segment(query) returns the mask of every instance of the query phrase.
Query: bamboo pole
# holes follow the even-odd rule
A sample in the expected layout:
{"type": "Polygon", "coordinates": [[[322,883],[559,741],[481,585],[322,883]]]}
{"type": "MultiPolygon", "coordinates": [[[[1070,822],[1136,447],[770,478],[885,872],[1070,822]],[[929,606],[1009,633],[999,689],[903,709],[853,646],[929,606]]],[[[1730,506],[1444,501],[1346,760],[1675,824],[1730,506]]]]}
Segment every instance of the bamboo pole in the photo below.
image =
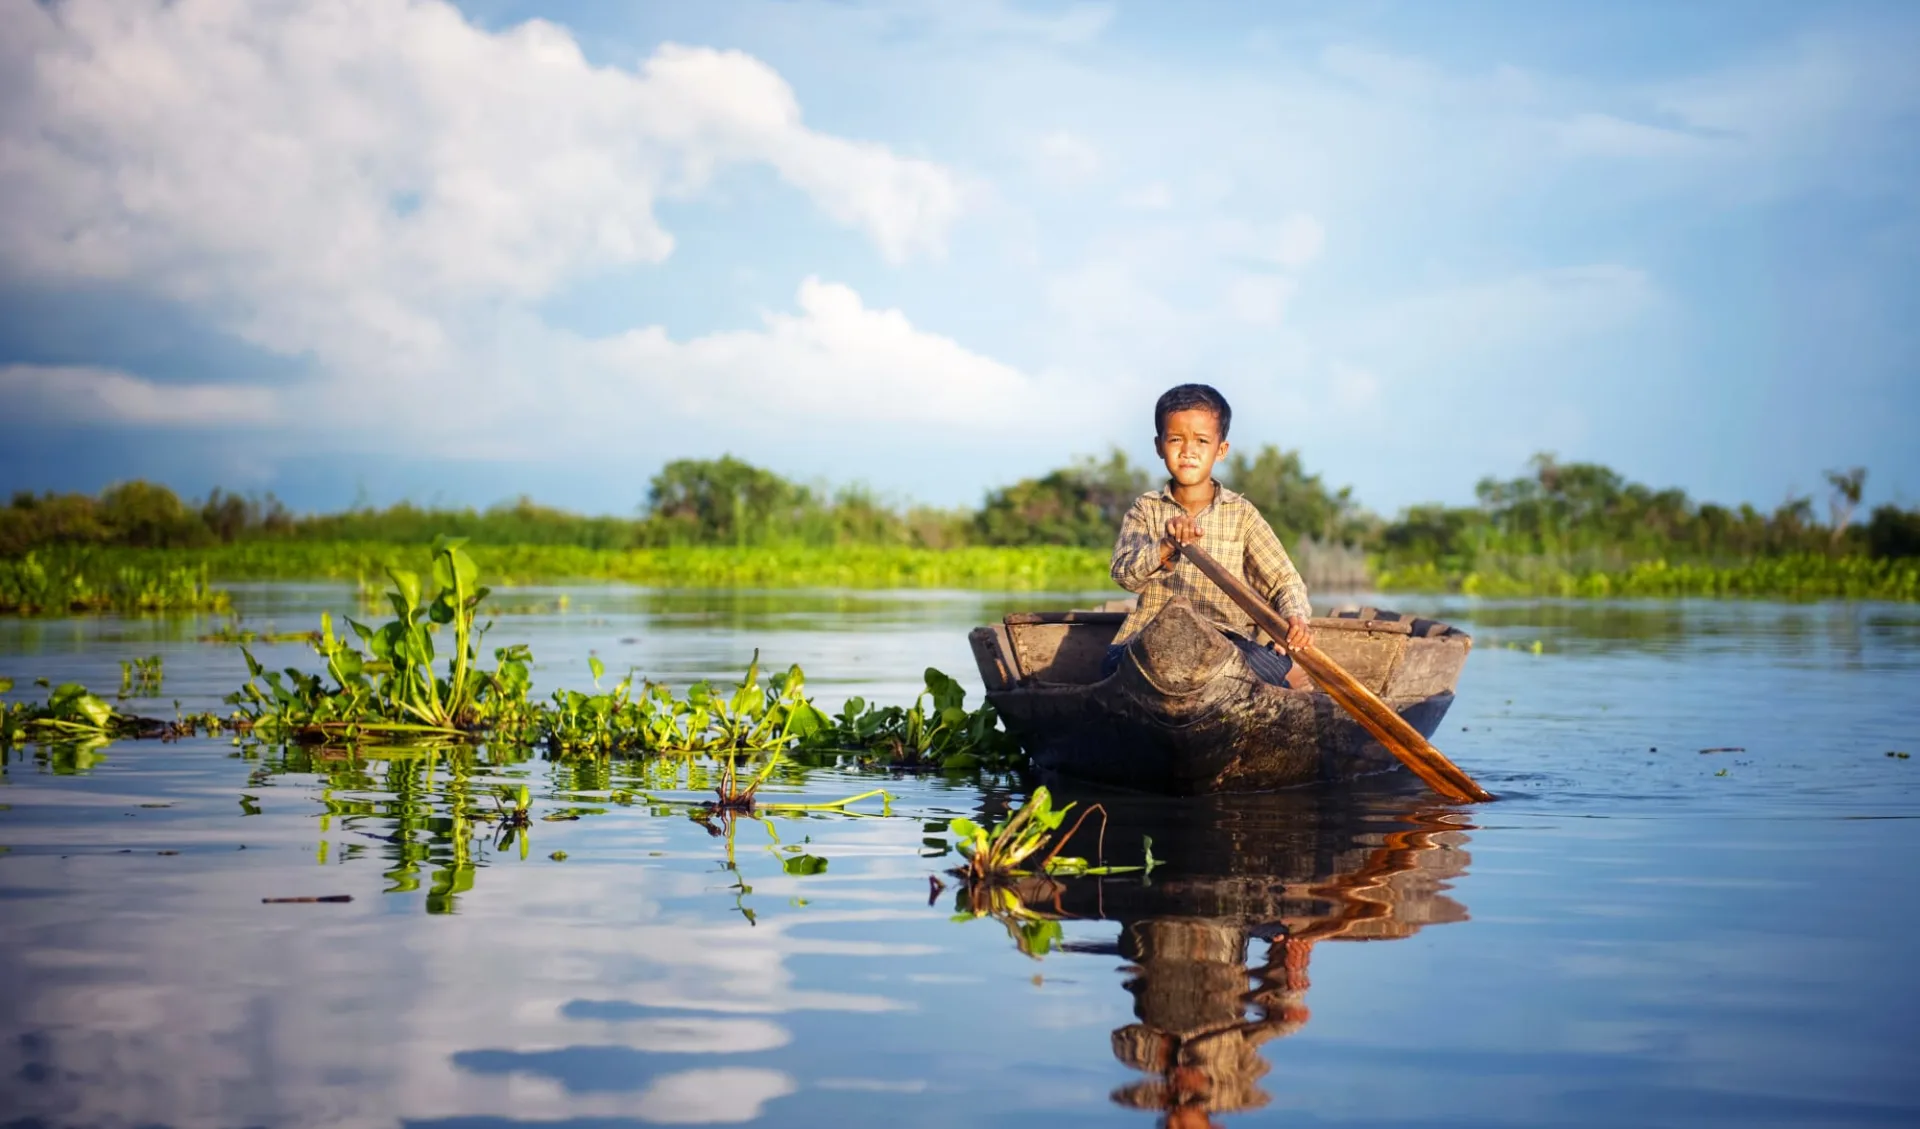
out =
{"type": "Polygon", "coordinates": [[[1482,802],[1495,798],[1430,743],[1376,695],[1313,645],[1289,648],[1285,643],[1288,627],[1277,611],[1237,577],[1232,575],[1196,544],[1185,544],[1179,550],[1223,590],[1304,669],[1318,687],[1355,718],[1383,746],[1439,794],[1457,802],[1482,802]]]}

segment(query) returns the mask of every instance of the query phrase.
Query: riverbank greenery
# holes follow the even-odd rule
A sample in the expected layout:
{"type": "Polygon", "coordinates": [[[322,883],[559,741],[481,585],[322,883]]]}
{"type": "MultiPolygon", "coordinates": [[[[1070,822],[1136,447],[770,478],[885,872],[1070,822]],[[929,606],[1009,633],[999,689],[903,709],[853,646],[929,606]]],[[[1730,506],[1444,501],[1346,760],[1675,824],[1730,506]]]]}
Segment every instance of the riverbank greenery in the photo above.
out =
{"type": "MultiPolygon", "coordinates": [[[[1084,590],[1110,587],[1107,551],[1055,546],[1019,548],[973,547],[945,550],[856,544],[840,548],[791,545],[744,549],[725,546],[691,546],[616,550],[563,546],[469,544],[472,558],[502,585],[573,581],[628,583],[656,587],[759,587],[952,588],[1010,590],[1084,590]]],[[[192,566],[228,582],[333,579],[380,584],[388,568],[417,554],[414,545],[389,542],[245,542],[197,549],[95,549],[78,553],[92,568],[192,566]]],[[[49,549],[43,556],[58,560],[62,551],[49,549]]]]}
{"type": "MultiPolygon", "coordinates": [[[[670,462],[653,480],[635,518],[579,516],[522,499],[485,510],[362,506],[337,514],[295,515],[273,498],[245,498],[218,490],[194,504],[153,483],[125,482],[95,496],[17,494],[0,513],[0,612],[223,610],[225,597],[210,581],[343,579],[371,586],[432,536],[461,536],[476,564],[505,584],[605,580],[660,587],[933,587],[1038,591],[1104,591],[1111,540],[1128,505],[1155,477],[1118,450],[989,492],[977,511],[891,504],[863,487],[807,486],[731,457],[670,462]]],[[[1473,506],[1416,506],[1385,520],[1306,469],[1297,453],[1269,446],[1228,459],[1221,479],[1253,501],[1279,532],[1314,591],[1413,590],[1493,595],[1644,595],[1913,598],[1920,560],[1920,511],[1882,506],[1855,522],[1867,476],[1863,469],[1828,472],[1824,516],[1810,496],[1792,496],[1772,510],[1694,502],[1682,491],[1635,484],[1608,467],[1538,456],[1518,478],[1482,480],[1473,506]]]]}
{"type": "Polygon", "coordinates": [[[211,583],[208,563],[203,559],[135,551],[109,556],[90,550],[57,547],[40,551],[30,551],[17,558],[0,558],[0,614],[62,614],[74,612],[114,612],[124,614],[184,611],[225,612],[231,610],[230,594],[211,583]]]}
{"type": "Polygon", "coordinates": [[[1639,598],[1716,597],[1807,599],[1866,599],[1920,601],[1920,561],[1798,554],[1784,557],[1762,558],[1731,566],[1669,562],[1664,560],[1638,561],[1617,568],[1577,570],[1539,559],[1521,559],[1504,566],[1494,562],[1466,571],[1447,571],[1428,563],[1380,571],[1376,584],[1385,591],[1452,592],[1485,597],[1639,598]]]}

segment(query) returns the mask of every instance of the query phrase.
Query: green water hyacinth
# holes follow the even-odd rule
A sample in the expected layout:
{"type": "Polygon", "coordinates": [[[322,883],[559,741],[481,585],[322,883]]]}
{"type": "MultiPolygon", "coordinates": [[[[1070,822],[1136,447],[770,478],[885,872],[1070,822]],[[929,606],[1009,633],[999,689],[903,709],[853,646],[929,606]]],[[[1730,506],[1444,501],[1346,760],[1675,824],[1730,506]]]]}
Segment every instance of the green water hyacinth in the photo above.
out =
{"type": "Polygon", "coordinates": [[[965,689],[956,680],[929,666],[924,672],[925,688],[910,707],[875,707],[857,696],[846,701],[840,713],[831,720],[831,728],[809,742],[815,745],[885,753],[893,764],[905,767],[938,767],[944,770],[1007,769],[1021,763],[1025,757],[1014,738],[998,727],[997,713],[988,703],[969,713],[964,707],[965,689]]]}
{"type": "Polygon", "coordinates": [[[889,765],[957,770],[1014,768],[1024,756],[989,704],[968,712],[962,685],[936,669],[925,670],[926,687],[910,707],[877,707],[855,697],[830,717],[807,698],[804,673],[795,665],[762,681],[758,651],[738,684],[694,683],[681,698],[666,685],[626,675],[608,691],[598,690],[606,668],[596,656],[588,660],[596,692],[559,689],[544,706],[530,700],[532,655],[524,644],[495,648],[492,669],[480,665],[479,642],[491,625],[476,626],[477,610],[489,594],[459,539],[439,538],[432,547],[433,596],[427,599],[418,573],[391,567],[392,589],[386,596],[395,618],[376,629],[349,618],[345,621],[360,644],[337,632],[328,614],[310,645],[324,662],[324,673],[267,669],[242,645],[250,679],[226,700],[237,709],[236,723],[265,738],[350,744],[362,739],[536,743],[555,756],[809,752],[817,758],[849,753],[857,760],[884,759],[889,765]],[[452,632],[452,654],[442,659],[435,645],[435,628],[452,632]]]}
{"type": "MultiPolygon", "coordinates": [[[[23,702],[0,705],[0,748],[35,741],[48,744],[81,742],[99,744],[118,738],[174,738],[197,732],[218,732],[225,724],[212,716],[184,717],[172,722],[125,713],[80,683],[65,683],[51,689],[46,702],[23,702]]],[[[0,679],[0,694],[13,688],[10,680],[0,679]]]]}
{"type": "Polygon", "coordinates": [[[376,629],[349,618],[346,623],[366,647],[365,653],[334,631],[331,615],[323,614],[319,639],[313,643],[335,685],[328,687],[320,676],[292,668],[270,673],[242,646],[250,674],[246,685],[227,698],[261,735],[323,738],[368,733],[446,738],[523,728],[533,717],[527,703],[531,655],[523,644],[495,650],[496,667],[488,672],[478,667],[477,644],[488,628],[475,626],[476,609],[491,591],[477,583],[478,570],[458,539],[441,537],[433,542],[431,575],[437,591],[425,601],[419,574],[401,568],[388,569],[395,588],[387,594],[396,618],[376,629]],[[454,638],[444,677],[435,671],[436,650],[431,625],[451,627],[454,638]]]}
{"type": "MultiPolygon", "coordinates": [[[[764,688],[760,683],[759,656],[757,650],[743,680],[728,691],[703,681],[690,686],[685,699],[677,698],[667,685],[646,681],[636,696],[631,671],[606,695],[561,689],[553,694],[553,707],[539,718],[540,736],[551,748],[565,752],[603,752],[688,753],[772,751],[806,742],[831,729],[831,721],[804,694],[804,674],[797,665],[771,677],[764,688]]],[[[597,687],[605,669],[598,657],[588,660],[597,687]]]]}
{"type": "MultiPolygon", "coordinates": [[[[390,567],[392,619],[376,628],[347,617],[345,634],[326,613],[309,641],[323,668],[267,670],[243,644],[248,682],[225,699],[235,712],[225,719],[208,714],[162,721],[125,714],[76,683],[55,689],[47,703],[8,705],[0,743],[176,736],[227,729],[262,740],[361,748],[409,743],[539,749],[557,759],[670,754],[724,757],[731,783],[735,757],[768,757],[740,794],[748,799],[783,753],[812,764],[843,760],[946,771],[1011,770],[1024,764],[1024,755],[989,703],[968,711],[962,685],[933,667],[925,671],[925,688],[910,707],[879,707],[854,697],[831,717],[811,702],[798,665],[763,679],[757,650],[741,682],[722,686],[702,680],[678,697],[668,686],[627,675],[608,691],[598,689],[606,670],[597,656],[588,659],[595,692],[558,689],[544,705],[531,700],[531,653],[523,643],[494,648],[491,668],[480,662],[481,641],[492,625],[478,623],[478,610],[489,595],[460,539],[440,537],[431,545],[430,595],[418,572],[390,567]]],[[[158,657],[124,664],[121,695],[157,692],[161,673],[158,657]]]]}
{"type": "MultiPolygon", "coordinates": [[[[971,887],[1037,874],[1060,875],[1102,875],[1143,871],[1143,867],[1095,866],[1083,858],[1064,857],[1059,854],[1090,813],[1100,812],[1104,822],[1105,810],[1099,803],[1090,806],[1064,835],[1054,838],[1075,804],[1054,808],[1048,788],[1037,787],[1027,803],[997,827],[987,828],[967,818],[954,818],[948,826],[956,837],[956,847],[968,866],[954,872],[967,879],[971,887]],[[1032,868],[1024,868],[1026,861],[1051,843],[1052,849],[1032,868]]],[[[1147,857],[1151,859],[1151,841],[1147,841],[1147,857]]]]}

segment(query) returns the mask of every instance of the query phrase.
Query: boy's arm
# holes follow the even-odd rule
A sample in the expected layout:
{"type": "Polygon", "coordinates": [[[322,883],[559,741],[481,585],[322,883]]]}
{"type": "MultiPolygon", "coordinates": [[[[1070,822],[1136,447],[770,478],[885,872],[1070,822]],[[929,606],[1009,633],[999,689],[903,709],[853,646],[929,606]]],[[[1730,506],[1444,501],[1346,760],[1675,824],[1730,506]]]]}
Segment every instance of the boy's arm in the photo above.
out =
{"type": "Polygon", "coordinates": [[[1248,524],[1245,540],[1244,572],[1249,585],[1276,607],[1285,618],[1311,619],[1311,608],[1307,587],[1278,538],[1266,521],[1257,515],[1248,524]]]}
{"type": "Polygon", "coordinates": [[[1147,586],[1153,575],[1163,568],[1167,559],[1160,532],[1154,528],[1154,523],[1144,502],[1137,500],[1124,517],[1111,559],[1110,574],[1115,582],[1128,591],[1139,592],[1147,586]]]}

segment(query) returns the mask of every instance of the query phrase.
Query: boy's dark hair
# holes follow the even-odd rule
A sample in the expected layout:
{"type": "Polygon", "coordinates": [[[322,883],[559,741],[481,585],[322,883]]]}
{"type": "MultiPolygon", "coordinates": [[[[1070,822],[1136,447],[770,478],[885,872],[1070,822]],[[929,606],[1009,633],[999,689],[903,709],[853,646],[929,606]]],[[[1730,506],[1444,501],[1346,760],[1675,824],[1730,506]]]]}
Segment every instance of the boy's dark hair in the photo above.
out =
{"type": "Polygon", "coordinates": [[[1188,410],[1203,409],[1213,412],[1218,420],[1220,432],[1219,439],[1226,440],[1230,426],[1232,411],[1226,399],[1210,385],[1189,383],[1176,386],[1163,394],[1155,404],[1155,421],[1156,437],[1164,437],[1167,418],[1173,413],[1188,410]]]}

